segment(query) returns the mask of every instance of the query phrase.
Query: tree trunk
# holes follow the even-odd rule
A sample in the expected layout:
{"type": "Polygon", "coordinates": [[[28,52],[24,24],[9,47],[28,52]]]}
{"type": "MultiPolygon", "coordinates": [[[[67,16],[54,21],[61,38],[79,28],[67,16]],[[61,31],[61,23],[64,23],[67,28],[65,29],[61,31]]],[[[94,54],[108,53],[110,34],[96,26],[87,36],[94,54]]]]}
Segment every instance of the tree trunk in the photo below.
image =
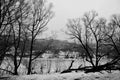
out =
{"type": "Polygon", "coordinates": [[[18,70],[17,61],[17,50],[15,50],[14,61],[14,75],[18,75],[17,68],[18,70]]]}
{"type": "Polygon", "coordinates": [[[31,74],[31,66],[32,60],[32,56],[33,44],[33,37],[31,41],[30,54],[28,67],[28,74],[27,72],[28,75],[31,74]]]}
{"type": "Polygon", "coordinates": [[[14,71],[14,75],[18,75],[18,73],[17,68],[18,70],[17,66],[15,66],[14,71]]]}
{"type": "Polygon", "coordinates": [[[5,53],[6,52],[3,52],[2,54],[1,52],[0,59],[0,64],[1,66],[3,59],[4,61],[5,53]]]}

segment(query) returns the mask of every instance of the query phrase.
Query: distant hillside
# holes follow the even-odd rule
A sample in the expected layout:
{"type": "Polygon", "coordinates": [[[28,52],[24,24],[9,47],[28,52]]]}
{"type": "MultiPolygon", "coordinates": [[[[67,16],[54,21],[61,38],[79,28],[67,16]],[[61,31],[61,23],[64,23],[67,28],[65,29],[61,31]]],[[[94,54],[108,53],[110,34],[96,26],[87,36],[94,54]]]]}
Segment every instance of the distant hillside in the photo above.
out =
{"type": "Polygon", "coordinates": [[[66,40],[65,41],[59,40],[53,40],[41,39],[37,39],[35,43],[35,47],[36,45],[35,49],[38,50],[42,47],[47,46],[45,45],[50,45],[52,47],[49,49],[54,49],[67,50],[74,50],[80,46],[75,43],[71,43],[66,40]]]}

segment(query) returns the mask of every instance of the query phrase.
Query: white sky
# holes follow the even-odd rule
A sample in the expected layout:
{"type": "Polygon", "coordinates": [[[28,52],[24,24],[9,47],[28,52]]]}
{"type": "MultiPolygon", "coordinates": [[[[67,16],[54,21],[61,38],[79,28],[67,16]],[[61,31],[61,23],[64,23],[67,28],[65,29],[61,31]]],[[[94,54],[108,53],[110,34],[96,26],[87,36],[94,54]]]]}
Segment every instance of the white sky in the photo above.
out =
{"type": "Polygon", "coordinates": [[[66,30],[66,24],[68,19],[71,18],[76,18],[80,17],[86,12],[93,10],[97,11],[99,15],[100,16],[108,18],[109,17],[113,14],[120,14],[120,0],[48,0],[48,2],[52,2],[54,6],[53,9],[53,10],[55,13],[55,14],[54,18],[50,21],[48,25],[48,29],[45,33],[45,34],[43,35],[48,36],[51,34],[51,31],[55,32],[54,31],[57,33],[57,39],[60,39],[64,40],[68,39],[68,36],[62,31],[65,30],[66,30]]]}

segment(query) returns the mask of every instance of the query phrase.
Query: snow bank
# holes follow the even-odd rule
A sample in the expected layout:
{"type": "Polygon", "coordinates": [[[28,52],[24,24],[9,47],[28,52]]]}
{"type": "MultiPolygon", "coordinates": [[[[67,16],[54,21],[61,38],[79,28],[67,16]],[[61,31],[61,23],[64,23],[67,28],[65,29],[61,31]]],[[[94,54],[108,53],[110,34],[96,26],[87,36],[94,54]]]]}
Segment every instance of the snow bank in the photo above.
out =
{"type": "Polygon", "coordinates": [[[61,74],[57,73],[53,74],[37,75],[39,74],[29,75],[17,76],[13,76],[8,80],[120,80],[120,71],[113,71],[112,73],[108,73],[104,71],[102,71],[102,73],[97,72],[95,73],[89,73],[87,74],[83,72],[74,73],[76,72],[61,74]]]}

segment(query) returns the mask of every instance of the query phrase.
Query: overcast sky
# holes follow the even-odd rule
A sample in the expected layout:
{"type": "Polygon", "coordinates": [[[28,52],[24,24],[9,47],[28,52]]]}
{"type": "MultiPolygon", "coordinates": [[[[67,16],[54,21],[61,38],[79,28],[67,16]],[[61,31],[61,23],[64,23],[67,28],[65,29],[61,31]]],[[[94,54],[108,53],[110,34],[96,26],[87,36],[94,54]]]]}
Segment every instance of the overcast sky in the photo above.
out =
{"type": "Polygon", "coordinates": [[[54,6],[53,9],[54,13],[55,11],[55,16],[53,18],[49,23],[48,26],[48,30],[46,31],[44,35],[46,36],[50,36],[48,35],[52,33],[50,32],[56,32],[57,34],[57,39],[65,40],[69,38],[68,37],[63,31],[64,30],[66,30],[66,24],[68,19],[71,18],[77,18],[81,16],[86,12],[93,10],[97,11],[99,15],[100,16],[108,18],[109,17],[113,14],[120,14],[120,0],[48,0],[48,2],[52,2],[54,6]]]}

